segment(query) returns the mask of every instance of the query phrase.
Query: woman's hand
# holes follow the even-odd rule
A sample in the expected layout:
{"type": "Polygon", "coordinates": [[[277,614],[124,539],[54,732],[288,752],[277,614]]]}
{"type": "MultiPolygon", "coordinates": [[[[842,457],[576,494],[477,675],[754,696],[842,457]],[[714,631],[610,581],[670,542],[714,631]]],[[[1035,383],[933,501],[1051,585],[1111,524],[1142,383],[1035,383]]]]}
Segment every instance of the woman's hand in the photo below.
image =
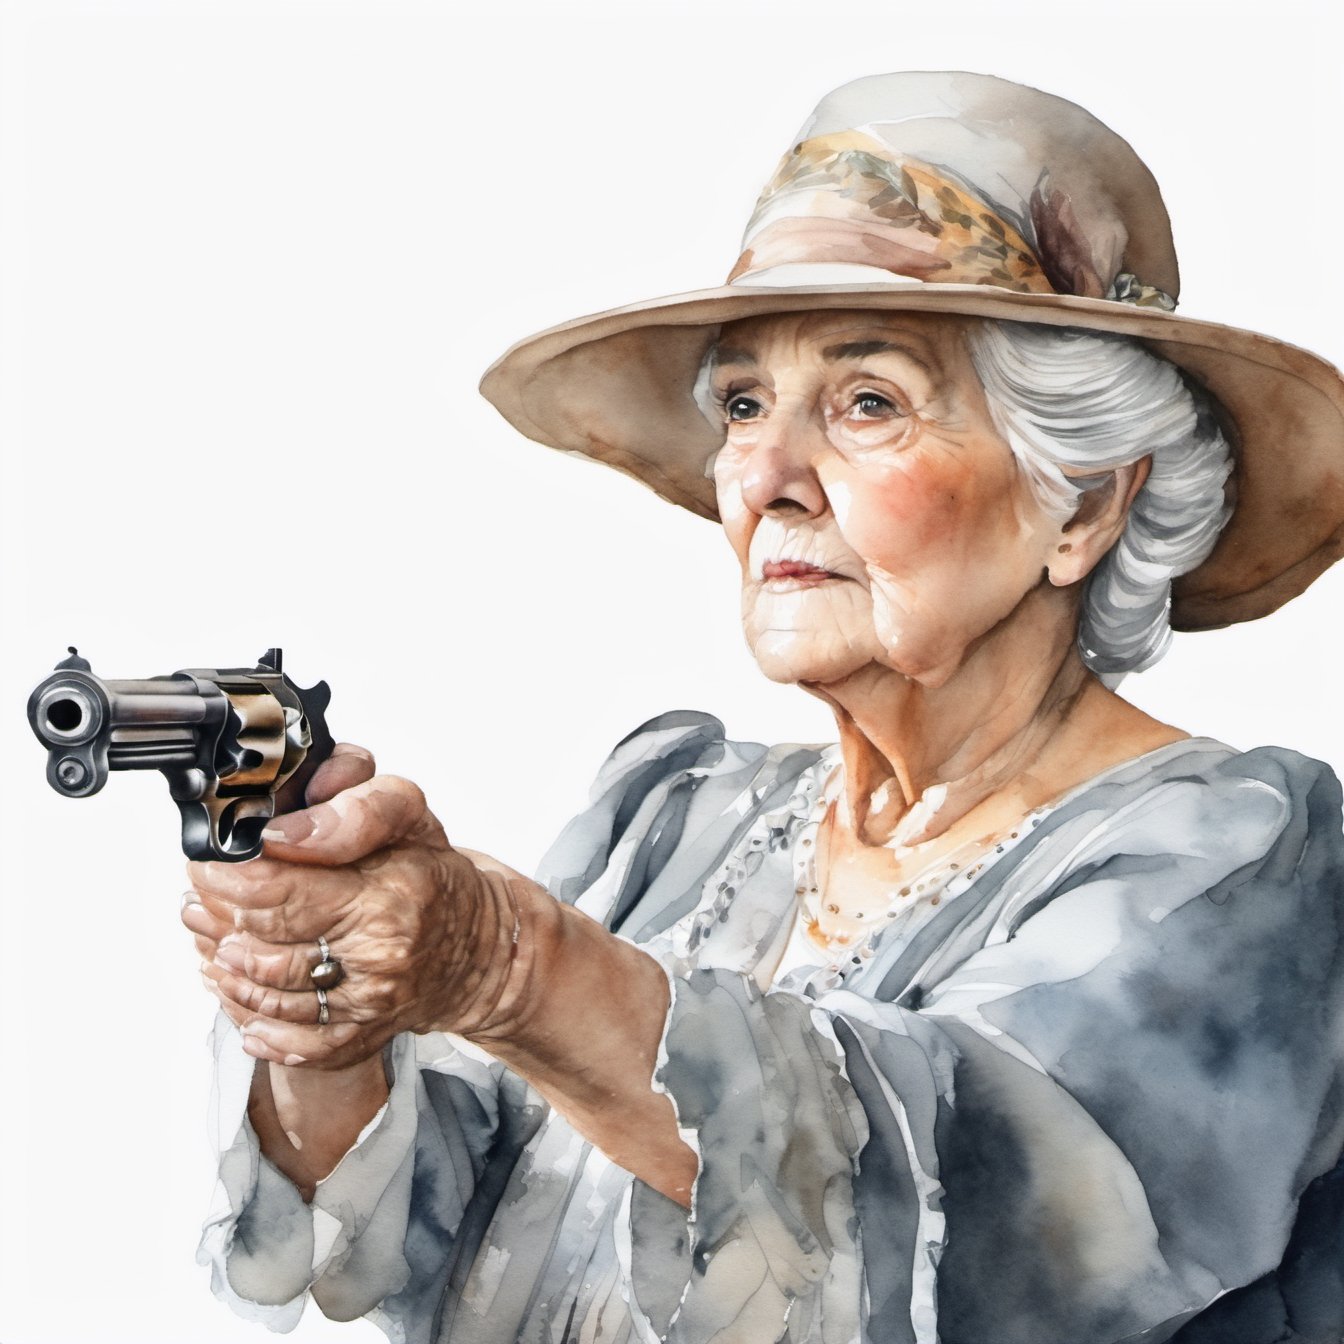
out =
{"type": "Polygon", "coordinates": [[[320,768],[308,790],[309,808],[276,819],[267,831],[263,857],[245,864],[195,863],[188,865],[196,899],[185,906],[182,919],[197,937],[204,973],[228,1015],[241,1028],[246,1051],[272,1063],[337,1069],[370,1057],[399,1031],[455,1030],[463,1033],[489,1026],[506,990],[511,966],[517,907],[501,874],[488,874],[451,847],[416,785],[395,777],[373,777],[373,758],[361,749],[344,745],[320,768]],[[341,983],[326,991],[327,1023],[320,1026],[321,1000],[310,974],[320,959],[319,936],[345,971],[341,983]]]}
{"type": "Polygon", "coordinates": [[[358,748],[340,747],[310,783],[308,809],[277,819],[266,833],[264,856],[247,864],[189,864],[196,899],[185,906],[182,919],[196,935],[208,983],[242,1033],[245,1050],[271,1066],[257,1073],[249,1112],[266,1153],[307,1194],[338,1161],[387,1095],[378,1052],[399,1031],[449,1031],[475,1041],[535,1086],[585,1137],[655,1189],[688,1206],[697,1160],[679,1136],[671,1102],[651,1085],[669,1000],[666,975],[656,961],[517,873],[485,855],[454,850],[413,783],[374,775],[372,759],[358,748]],[[342,965],[344,978],[326,993],[327,1022],[310,973],[320,960],[319,936],[342,965]]]}
{"type": "Polygon", "coordinates": [[[243,1034],[244,1048],[261,1061],[252,1081],[248,1115],[265,1154],[309,1200],[387,1100],[389,1082],[379,1048],[403,1025],[426,1030],[420,1019],[441,1012],[451,1018],[470,992],[504,980],[508,973],[482,954],[477,972],[452,979],[440,969],[470,955],[470,936],[490,930],[488,885],[466,860],[454,854],[415,787],[401,780],[374,779],[374,758],[362,748],[340,743],[307,787],[308,809],[276,821],[263,858],[244,865],[194,864],[188,869],[195,884],[181,916],[194,935],[208,986],[243,1034]],[[310,973],[320,960],[319,934],[345,970],[342,983],[325,991],[329,1025],[318,1026],[321,1001],[310,973]]]}

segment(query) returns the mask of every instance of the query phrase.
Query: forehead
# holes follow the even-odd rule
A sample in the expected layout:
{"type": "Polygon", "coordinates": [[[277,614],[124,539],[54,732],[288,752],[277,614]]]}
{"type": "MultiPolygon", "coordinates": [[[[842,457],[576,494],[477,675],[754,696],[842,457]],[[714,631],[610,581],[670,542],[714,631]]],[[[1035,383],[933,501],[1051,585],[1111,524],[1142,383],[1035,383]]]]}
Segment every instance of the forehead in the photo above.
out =
{"type": "Polygon", "coordinates": [[[969,361],[965,345],[967,319],[934,314],[886,313],[861,309],[779,314],[740,320],[724,326],[712,354],[715,365],[807,356],[830,359],[859,358],[888,351],[908,356],[931,372],[949,372],[969,361]]]}

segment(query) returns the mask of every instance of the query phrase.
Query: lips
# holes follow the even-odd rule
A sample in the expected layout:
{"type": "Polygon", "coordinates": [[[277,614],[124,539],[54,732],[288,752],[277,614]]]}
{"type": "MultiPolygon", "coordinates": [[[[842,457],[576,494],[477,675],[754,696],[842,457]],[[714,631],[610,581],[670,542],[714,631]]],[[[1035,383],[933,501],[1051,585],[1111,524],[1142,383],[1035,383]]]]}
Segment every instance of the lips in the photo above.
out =
{"type": "Polygon", "coordinates": [[[801,586],[811,586],[839,577],[832,572],[799,560],[771,560],[765,562],[762,568],[762,577],[765,582],[776,581],[784,581],[801,586]]]}

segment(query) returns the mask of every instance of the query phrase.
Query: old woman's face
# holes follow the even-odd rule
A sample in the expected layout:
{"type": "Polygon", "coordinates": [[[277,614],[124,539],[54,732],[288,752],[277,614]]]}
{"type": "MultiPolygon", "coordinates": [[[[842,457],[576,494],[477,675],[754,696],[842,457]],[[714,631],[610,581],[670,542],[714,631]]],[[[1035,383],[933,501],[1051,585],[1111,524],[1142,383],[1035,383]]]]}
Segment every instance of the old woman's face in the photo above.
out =
{"type": "Polygon", "coordinates": [[[742,565],[744,625],[749,643],[766,676],[779,681],[829,684],[875,661],[932,686],[954,673],[974,641],[1015,612],[1026,593],[1042,581],[1048,555],[1059,542],[1060,525],[1043,513],[992,420],[964,343],[966,324],[962,319],[860,312],[829,312],[751,319],[725,327],[716,356],[711,387],[728,429],[715,465],[716,484],[724,527],[742,565]]]}

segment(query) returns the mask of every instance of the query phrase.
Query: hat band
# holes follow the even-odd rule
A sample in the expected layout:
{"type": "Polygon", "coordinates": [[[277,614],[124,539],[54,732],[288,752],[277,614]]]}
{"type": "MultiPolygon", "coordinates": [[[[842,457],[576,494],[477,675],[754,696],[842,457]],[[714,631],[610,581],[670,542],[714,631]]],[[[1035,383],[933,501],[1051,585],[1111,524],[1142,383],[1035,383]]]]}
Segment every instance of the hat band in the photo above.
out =
{"type": "Polygon", "coordinates": [[[841,264],[866,267],[907,279],[957,284],[985,284],[1020,292],[1052,294],[1058,292],[1019,226],[940,170],[926,163],[892,157],[889,147],[861,132],[847,132],[805,140],[785,159],[761,197],[748,230],[745,250],[730,274],[729,284],[749,279],[787,264],[841,264]]]}

